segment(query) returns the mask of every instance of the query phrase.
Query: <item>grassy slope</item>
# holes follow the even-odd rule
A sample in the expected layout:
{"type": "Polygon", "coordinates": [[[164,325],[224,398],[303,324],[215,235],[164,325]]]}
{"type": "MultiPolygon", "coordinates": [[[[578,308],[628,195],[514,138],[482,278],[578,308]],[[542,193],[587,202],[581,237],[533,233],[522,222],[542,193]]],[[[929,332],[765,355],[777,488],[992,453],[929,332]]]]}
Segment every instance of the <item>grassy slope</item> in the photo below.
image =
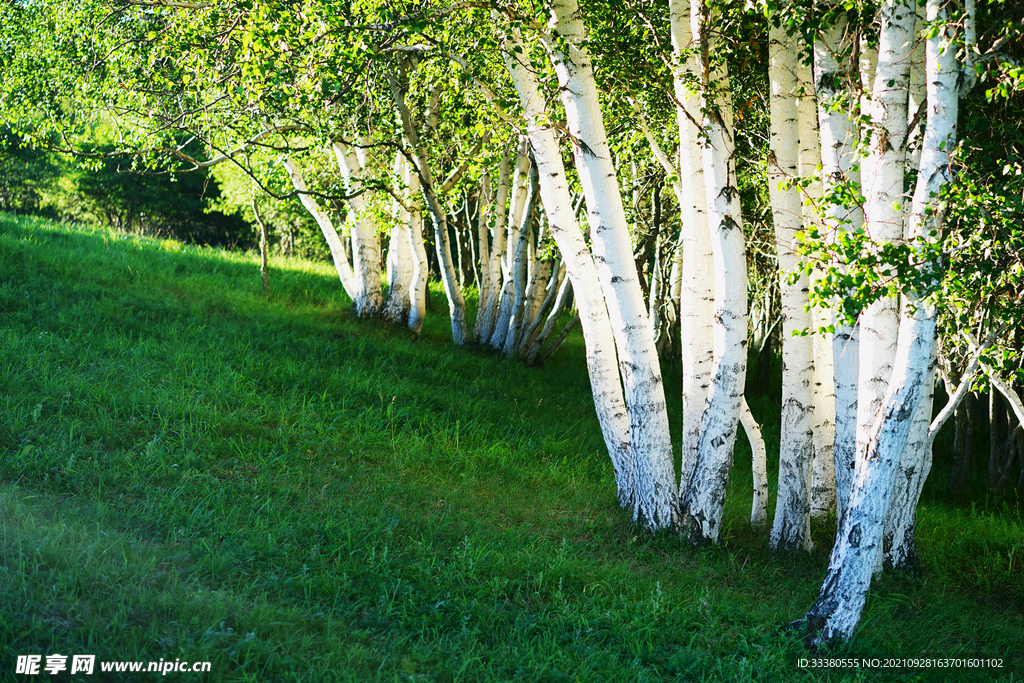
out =
{"type": "Polygon", "coordinates": [[[818,529],[819,548],[813,555],[775,556],[763,551],[764,536],[749,529],[750,469],[742,446],[731,486],[723,546],[694,552],[672,539],[634,532],[614,501],[614,485],[591,406],[579,338],[573,338],[542,372],[449,345],[445,316],[436,305],[422,338],[352,317],[330,268],[307,263],[275,261],[269,303],[251,257],[0,216],[0,600],[0,681],[13,675],[16,654],[96,654],[99,660],[211,660],[210,681],[991,680],[1020,680],[1022,669],[1024,527],[1021,518],[927,506],[918,523],[926,570],[923,580],[887,578],[875,586],[856,640],[833,657],[999,657],[1002,670],[814,670],[798,668],[798,658],[814,656],[778,627],[802,614],[816,596],[831,543],[826,529],[818,529]]]}

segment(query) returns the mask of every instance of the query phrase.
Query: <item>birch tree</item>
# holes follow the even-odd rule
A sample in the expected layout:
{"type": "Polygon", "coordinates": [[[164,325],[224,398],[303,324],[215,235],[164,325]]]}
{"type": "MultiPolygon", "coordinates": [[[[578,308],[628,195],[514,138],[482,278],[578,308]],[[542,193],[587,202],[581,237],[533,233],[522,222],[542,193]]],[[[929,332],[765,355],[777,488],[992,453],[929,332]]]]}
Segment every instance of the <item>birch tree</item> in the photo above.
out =
{"type": "Polygon", "coordinates": [[[680,491],[685,495],[698,461],[701,422],[706,408],[714,359],[714,279],[708,277],[715,267],[708,224],[707,202],[699,123],[702,105],[700,94],[701,64],[700,34],[695,31],[691,3],[687,0],[669,2],[673,61],[677,65],[673,77],[679,145],[678,162],[678,192],[681,217],[680,337],[681,341],[683,420],[680,491]]]}
{"type": "Polygon", "coordinates": [[[808,283],[796,253],[796,236],[804,227],[797,178],[799,172],[800,140],[798,97],[798,68],[800,57],[797,37],[789,32],[778,16],[773,16],[769,33],[769,56],[771,132],[768,178],[776,240],[782,301],[782,352],[783,374],[778,499],[769,545],[777,550],[812,549],[810,522],[811,498],[811,471],[814,453],[812,388],[814,383],[813,339],[802,333],[812,326],[808,305],[808,283]]]}
{"type": "Polygon", "coordinates": [[[357,285],[355,276],[349,260],[346,248],[330,214],[326,211],[310,190],[302,169],[292,157],[285,155],[281,161],[303,205],[314,219],[321,230],[329,246],[333,262],[342,284],[349,297],[354,301],[360,296],[360,289],[357,285]]]}
{"type": "Polygon", "coordinates": [[[727,66],[719,59],[713,59],[717,45],[713,10],[706,4],[695,0],[691,5],[691,26],[701,51],[700,75],[703,98],[701,123],[706,138],[702,156],[714,268],[715,296],[714,360],[711,385],[701,423],[696,462],[691,477],[681,488],[681,507],[686,533],[692,542],[703,544],[717,541],[720,532],[726,484],[731,466],[746,373],[747,320],[746,299],[746,256],[735,170],[732,105],[729,93],[727,66]]]}
{"type": "Polygon", "coordinates": [[[348,203],[352,211],[350,223],[356,290],[354,300],[356,311],[360,317],[376,315],[383,306],[383,295],[381,285],[381,272],[382,268],[380,238],[373,215],[371,200],[372,195],[361,186],[364,174],[368,173],[368,154],[365,146],[358,140],[349,145],[339,138],[331,143],[338,165],[344,176],[350,197],[348,203]]]}
{"type": "MultiPolygon", "coordinates": [[[[803,289],[800,298],[804,306],[810,308],[810,326],[813,370],[811,396],[812,412],[812,455],[810,503],[811,518],[824,518],[836,508],[836,493],[834,451],[835,431],[835,396],[833,350],[833,338],[821,332],[831,323],[831,312],[820,305],[812,305],[808,289],[803,289]]],[[[800,177],[802,225],[804,231],[816,230],[821,233],[822,217],[819,211],[824,190],[819,173],[822,166],[821,137],[819,133],[818,108],[813,71],[813,63],[809,60],[808,47],[813,53],[813,42],[803,44],[797,66],[797,104],[799,139],[798,173],[800,177]]],[[[807,275],[807,285],[812,289],[823,274],[820,265],[816,264],[807,275]]]]}
{"type": "MultiPolygon", "coordinates": [[[[388,76],[389,85],[404,137],[410,165],[416,172],[424,202],[433,222],[435,246],[441,271],[441,277],[448,302],[453,341],[458,346],[465,344],[469,336],[466,319],[465,302],[456,274],[449,238],[447,212],[441,202],[438,191],[450,189],[447,181],[442,181],[436,188],[434,175],[425,147],[421,144],[420,135],[407,102],[408,78],[413,63],[401,56],[397,61],[397,72],[388,76]]],[[[434,96],[430,105],[432,109],[423,116],[428,123],[434,117],[433,109],[439,105],[434,96]]]]}
{"type": "MultiPolygon", "coordinates": [[[[863,227],[863,207],[859,200],[860,171],[855,152],[860,138],[857,121],[859,109],[860,75],[855,64],[858,52],[858,34],[849,23],[847,15],[837,4],[825,5],[826,17],[814,43],[814,60],[820,139],[825,228],[833,241],[845,234],[855,233],[863,227]]],[[[837,517],[842,519],[851,483],[856,441],[859,326],[845,322],[844,316],[838,316],[834,321],[833,353],[835,422],[833,451],[837,517]]]]}
{"type": "MultiPolygon", "coordinates": [[[[596,264],[576,221],[561,154],[553,128],[548,123],[548,107],[538,82],[529,52],[517,28],[510,27],[502,40],[502,57],[517,90],[539,174],[540,191],[553,236],[566,258],[567,269],[576,293],[586,347],[588,370],[598,418],[614,469],[620,505],[636,508],[637,498],[631,439],[631,426],[620,377],[620,366],[610,318],[604,301],[596,264]]],[[[492,16],[499,22],[502,17],[495,12],[492,16]]]]}
{"type": "Polygon", "coordinates": [[[383,310],[384,317],[394,324],[409,325],[415,293],[413,287],[414,278],[425,265],[417,263],[419,256],[414,250],[411,225],[412,211],[408,197],[401,197],[402,189],[408,182],[404,157],[398,152],[395,157],[392,169],[392,177],[397,187],[392,201],[391,214],[392,223],[389,233],[386,269],[388,287],[383,310]]]}
{"type": "MultiPolygon", "coordinates": [[[[508,204],[513,169],[510,156],[510,151],[506,150],[501,159],[498,170],[497,185],[493,198],[486,197],[488,212],[486,225],[481,228],[480,243],[481,258],[486,253],[486,260],[481,263],[483,274],[474,336],[478,343],[488,343],[494,331],[503,285],[502,261],[506,250],[506,224],[509,213],[508,204]],[[488,242],[488,248],[484,249],[484,242],[488,242]],[[490,235],[489,240],[487,233],[488,228],[490,235]]],[[[517,148],[514,171],[517,175],[526,162],[525,139],[517,148]]]]}
{"type": "MultiPolygon", "coordinates": [[[[867,439],[858,445],[854,482],[829,561],[828,573],[818,598],[805,617],[806,623],[819,640],[849,639],[860,617],[881,541],[896,472],[919,405],[924,395],[935,342],[935,307],[927,288],[914,292],[912,306],[901,321],[897,355],[889,390],[873,420],[867,439]]],[[[910,216],[911,230],[923,257],[928,258],[924,245],[936,235],[943,219],[942,205],[935,201],[951,177],[949,153],[955,146],[959,94],[957,88],[958,66],[953,45],[953,26],[947,22],[947,8],[938,0],[927,0],[927,17],[934,27],[926,45],[928,118],[922,142],[921,166],[910,216]]],[[[908,17],[913,20],[913,9],[898,4],[882,6],[879,71],[886,72],[893,44],[906,37],[908,17]]],[[[887,81],[876,81],[876,90],[887,87],[887,81]]]]}
{"type": "Polygon", "coordinates": [[[657,352],[647,321],[647,314],[638,280],[621,196],[606,137],[590,56],[585,44],[585,30],[575,0],[556,1],[550,5],[552,37],[544,41],[558,77],[569,130],[577,142],[573,148],[575,163],[585,194],[595,260],[615,334],[630,425],[630,440],[636,484],[634,516],[651,529],[676,526],[676,484],[664,392],[657,352]]]}

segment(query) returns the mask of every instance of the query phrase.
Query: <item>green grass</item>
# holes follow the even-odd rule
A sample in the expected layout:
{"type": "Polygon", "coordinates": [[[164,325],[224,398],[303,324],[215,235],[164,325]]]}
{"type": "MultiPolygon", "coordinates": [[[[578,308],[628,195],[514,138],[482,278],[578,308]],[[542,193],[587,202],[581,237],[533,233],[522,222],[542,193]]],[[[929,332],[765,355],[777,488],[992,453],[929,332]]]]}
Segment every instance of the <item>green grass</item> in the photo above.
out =
{"type": "MultiPolygon", "coordinates": [[[[1022,680],[1024,525],[1018,513],[998,514],[927,503],[918,517],[923,579],[885,577],[875,585],[856,639],[832,657],[1001,657],[1003,669],[801,669],[797,660],[816,656],[780,627],[801,616],[818,592],[831,539],[823,526],[813,555],[775,555],[764,550],[765,536],[749,528],[750,454],[741,443],[730,487],[722,545],[695,552],[673,537],[641,534],[615,502],[614,483],[591,404],[579,337],[572,337],[542,371],[451,345],[439,288],[423,336],[353,318],[330,266],[295,261],[273,260],[270,300],[263,294],[253,257],[0,215],[0,662],[0,680],[30,680],[13,674],[18,654],[96,654],[99,661],[209,660],[212,673],[167,675],[207,681],[552,681],[1022,680]]],[[[777,444],[778,430],[768,398],[751,402],[777,444]]],[[[155,676],[97,673],[80,681],[152,680],[155,676]]]]}

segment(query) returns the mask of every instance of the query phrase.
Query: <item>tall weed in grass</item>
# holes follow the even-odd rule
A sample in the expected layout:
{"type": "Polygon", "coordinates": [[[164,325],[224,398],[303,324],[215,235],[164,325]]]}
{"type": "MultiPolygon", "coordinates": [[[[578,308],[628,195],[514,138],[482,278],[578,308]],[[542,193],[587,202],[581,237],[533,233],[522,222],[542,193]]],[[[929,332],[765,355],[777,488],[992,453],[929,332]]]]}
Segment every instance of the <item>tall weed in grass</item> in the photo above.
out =
{"type": "MultiPolygon", "coordinates": [[[[856,639],[833,657],[1001,657],[1003,669],[819,669],[797,665],[815,656],[779,627],[802,614],[817,594],[830,543],[828,528],[818,529],[814,555],[773,555],[749,525],[750,451],[738,450],[721,546],[693,552],[669,535],[652,537],[632,528],[616,503],[614,483],[593,411],[578,336],[540,371],[450,344],[447,321],[434,310],[421,336],[354,318],[329,265],[275,259],[271,298],[263,293],[255,257],[19,218],[0,217],[0,585],[5,605],[0,622],[0,679],[11,679],[18,654],[96,654],[99,660],[212,661],[211,681],[558,681],[1019,680],[1022,668],[1021,518],[927,505],[918,526],[926,569],[923,580],[887,578],[876,587],[856,639]]],[[[769,435],[779,431],[768,400],[752,402],[769,435]]]]}

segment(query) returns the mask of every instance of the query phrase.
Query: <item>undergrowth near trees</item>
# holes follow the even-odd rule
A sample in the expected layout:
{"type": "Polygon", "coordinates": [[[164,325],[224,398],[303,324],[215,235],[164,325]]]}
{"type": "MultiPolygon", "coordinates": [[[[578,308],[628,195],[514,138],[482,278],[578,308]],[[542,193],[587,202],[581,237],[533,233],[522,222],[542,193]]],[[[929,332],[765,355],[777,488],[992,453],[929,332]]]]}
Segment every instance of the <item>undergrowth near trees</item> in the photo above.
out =
{"type": "MultiPolygon", "coordinates": [[[[721,546],[695,551],[668,535],[651,536],[629,526],[629,513],[617,508],[613,477],[591,403],[580,338],[574,336],[541,371],[450,344],[444,311],[432,310],[422,336],[355,318],[329,265],[272,259],[271,296],[263,294],[256,257],[0,215],[0,596],[0,680],[12,680],[17,654],[96,654],[98,660],[212,661],[209,681],[554,681],[1020,680],[1024,665],[1024,524],[1018,514],[947,507],[931,500],[920,510],[918,536],[926,568],[920,580],[887,576],[876,583],[855,640],[826,656],[849,659],[953,657],[1002,658],[1003,669],[800,668],[798,660],[822,657],[783,630],[816,596],[832,541],[828,524],[816,529],[814,554],[774,555],[747,522],[751,494],[749,453],[741,443],[731,481],[721,546]]],[[[777,408],[765,397],[751,401],[778,453],[777,408]]]]}

